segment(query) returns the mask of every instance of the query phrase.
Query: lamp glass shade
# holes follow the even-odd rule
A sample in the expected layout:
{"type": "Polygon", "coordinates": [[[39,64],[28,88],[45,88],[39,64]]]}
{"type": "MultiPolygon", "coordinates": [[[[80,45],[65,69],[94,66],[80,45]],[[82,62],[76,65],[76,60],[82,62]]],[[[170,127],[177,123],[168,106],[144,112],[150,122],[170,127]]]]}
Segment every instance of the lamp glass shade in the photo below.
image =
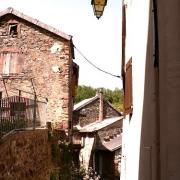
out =
{"type": "Polygon", "coordinates": [[[99,19],[103,14],[104,8],[106,6],[107,2],[107,0],[92,0],[91,3],[92,4],[95,16],[99,19]]]}

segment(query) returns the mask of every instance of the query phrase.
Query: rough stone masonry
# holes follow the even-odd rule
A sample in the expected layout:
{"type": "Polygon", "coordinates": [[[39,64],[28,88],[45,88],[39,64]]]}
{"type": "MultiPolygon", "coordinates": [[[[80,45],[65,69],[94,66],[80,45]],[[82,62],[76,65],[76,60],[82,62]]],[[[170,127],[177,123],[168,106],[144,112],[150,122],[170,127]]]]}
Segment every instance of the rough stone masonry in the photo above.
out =
{"type": "Polygon", "coordinates": [[[3,180],[49,180],[50,174],[52,167],[51,156],[50,143],[48,138],[48,134],[47,130],[41,129],[34,131],[20,131],[10,135],[4,138],[3,141],[1,138],[0,144],[1,148],[0,149],[0,179],[3,180]]]}
{"type": "Polygon", "coordinates": [[[36,93],[38,100],[44,103],[43,113],[41,113],[46,121],[51,121],[56,128],[68,128],[68,121],[71,120],[72,104],[72,93],[71,89],[72,79],[72,64],[73,52],[71,36],[69,36],[48,26],[13,9],[10,8],[0,13],[0,92],[1,98],[18,95],[18,90],[21,90],[21,96],[32,99],[35,92],[36,93]]]}

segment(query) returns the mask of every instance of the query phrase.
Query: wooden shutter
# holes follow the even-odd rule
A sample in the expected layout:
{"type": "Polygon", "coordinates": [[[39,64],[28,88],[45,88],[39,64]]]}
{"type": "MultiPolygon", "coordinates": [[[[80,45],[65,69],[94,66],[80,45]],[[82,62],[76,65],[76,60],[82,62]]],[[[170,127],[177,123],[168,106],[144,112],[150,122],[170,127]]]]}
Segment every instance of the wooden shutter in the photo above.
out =
{"type": "Polygon", "coordinates": [[[132,58],[131,58],[126,65],[125,80],[125,85],[124,100],[124,105],[125,115],[131,113],[132,113],[133,100],[132,93],[132,58]]]}
{"type": "Polygon", "coordinates": [[[24,64],[24,59],[22,55],[23,54],[18,54],[17,59],[17,64],[16,73],[18,74],[22,72],[23,62],[24,64]]]}
{"type": "Polygon", "coordinates": [[[6,75],[9,75],[10,71],[11,56],[11,53],[4,53],[3,56],[3,69],[2,73],[6,75]]]}
{"type": "Polygon", "coordinates": [[[17,73],[17,69],[18,59],[18,55],[20,54],[16,53],[11,53],[11,59],[10,70],[10,74],[14,74],[17,73]]]}
{"type": "Polygon", "coordinates": [[[10,73],[13,74],[17,74],[21,73],[22,69],[23,59],[21,55],[19,53],[15,52],[16,53],[12,53],[11,56],[11,60],[10,73]]]}
{"type": "Polygon", "coordinates": [[[3,50],[0,54],[0,74],[7,75],[13,75],[18,74],[22,72],[23,58],[21,54],[17,51],[11,51],[13,50],[7,51],[7,49],[4,53],[3,50]]]}

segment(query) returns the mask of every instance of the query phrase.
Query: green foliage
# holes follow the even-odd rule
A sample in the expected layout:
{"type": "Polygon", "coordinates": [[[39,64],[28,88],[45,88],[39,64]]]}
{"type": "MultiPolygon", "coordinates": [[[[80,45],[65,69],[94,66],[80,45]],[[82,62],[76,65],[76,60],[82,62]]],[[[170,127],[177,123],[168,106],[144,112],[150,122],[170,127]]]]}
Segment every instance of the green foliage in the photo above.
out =
{"type": "Polygon", "coordinates": [[[103,89],[104,95],[106,100],[113,104],[116,103],[122,103],[123,101],[123,94],[122,90],[121,90],[117,88],[114,90],[115,91],[108,89],[103,89]]]}
{"type": "Polygon", "coordinates": [[[93,88],[89,86],[86,86],[82,85],[84,86],[78,86],[77,90],[77,94],[75,98],[75,102],[77,103],[85,99],[90,98],[94,96],[95,96],[96,92],[96,89],[93,88]]]}
{"type": "Polygon", "coordinates": [[[51,150],[52,160],[55,164],[59,164],[59,158],[58,158],[60,155],[59,147],[57,143],[52,143],[51,146],[51,150]]]}
{"type": "Polygon", "coordinates": [[[89,180],[91,179],[96,180],[100,180],[100,176],[91,168],[90,168],[86,171],[83,166],[79,167],[76,165],[75,164],[73,160],[73,153],[74,149],[71,143],[65,140],[59,140],[55,142],[53,139],[53,138],[57,139],[54,136],[55,133],[52,132],[51,134],[52,134],[51,138],[52,142],[51,146],[52,160],[54,167],[51,172],[50,175],[50,180],[89,180]]]}
{"type": "Polygon", "coordinates": [[[50,175],[50,180],[70,180],[70,179],[74,180],[78,180],[83,179],[84,173],[81,169],[77,169],[77,167],[75,167],[72,154],[74,150],[72,146],[72,144],[65,140],[61,140],[55,141],[57,140],[55,136],[53,135],[57,133],[52,132],[51,135],[51,141],[52,141],[51,145],[51,149],[52,161],[55,168],[52,171],[50,175]]]}
{"type": "MultiPolygon", "coordinates": [[[[121,89],[117,88],[114,89],[116,90],[112,90],[103,88],[103,92],[104,94],[105,100],[109,101],[113,106],[115,108],[118,110],[122,111],[123,107],[123,91],[121,89]]],[[[84,85],[82,86],[78,86],[77,90],[77,94],[75,98],[75,103],[77,103],[85,99],[90,98],[94,96],[95,96],[95,95],[97,91],[97,89],[89,86],[84,86],[84,85]]]]}
{"type": "Polygon", "coordinates": [[[123,111],[123,103],[114,103],[112,104],[114,108],[120,111],[123,111]]]}
{"type": "Polygon", "coordinates": [[[51,172],[50,176],[50,180],[59,180],[59,172],[57,171],[53,171],[55,172],[51,172]]]}

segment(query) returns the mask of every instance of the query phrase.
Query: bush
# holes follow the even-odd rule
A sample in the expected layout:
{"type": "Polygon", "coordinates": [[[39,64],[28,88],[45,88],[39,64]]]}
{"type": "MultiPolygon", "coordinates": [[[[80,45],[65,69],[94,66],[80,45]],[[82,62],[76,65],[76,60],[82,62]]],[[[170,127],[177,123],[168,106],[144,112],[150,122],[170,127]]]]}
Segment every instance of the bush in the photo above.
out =
{"type": "Polygon", "coordinates": [[[83,178],[83,180],[100,180],[101,178],[93,169],[91,166],[87,171],[83,178]]]}

